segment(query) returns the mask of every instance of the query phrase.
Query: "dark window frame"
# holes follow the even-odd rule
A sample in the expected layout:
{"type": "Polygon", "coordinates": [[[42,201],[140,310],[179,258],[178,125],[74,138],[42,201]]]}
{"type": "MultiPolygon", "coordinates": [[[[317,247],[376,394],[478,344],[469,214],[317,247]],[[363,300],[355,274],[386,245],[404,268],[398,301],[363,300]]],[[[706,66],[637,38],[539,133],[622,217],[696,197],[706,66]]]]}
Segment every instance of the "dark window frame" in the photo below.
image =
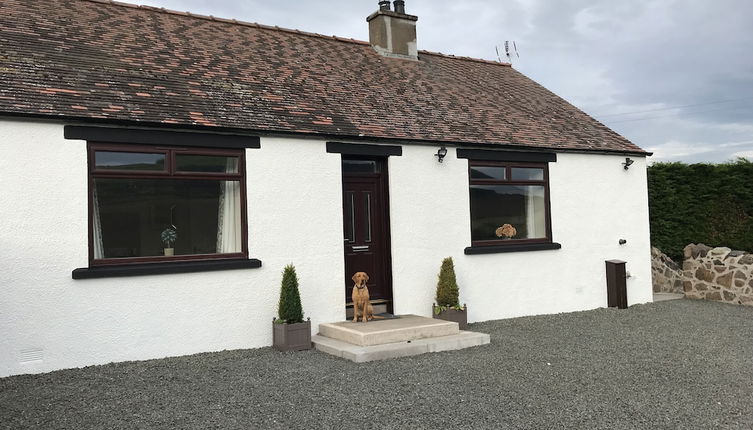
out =
{"type": "Polygon", "coordinates": [[[548,163],[544,162],[493,161],[491,160],[469,160],[468,164],[469,196],[470,198],[470,186],[475,185],[535,185],[544,187],[545,219],[545,228],[546,238],[524,239],[517,239],[473,240],[472,219],[473,221],[472,203],[469,197],[469,211],[471,222],[471,248],[478,247],[519,247],[523,245],[553,244],[551,226],[550,195],[548,163]],[[471,178],[471,169],[475,166],[500,167],[505,167],[505,179],[475,179],[471,178]],[[539,168],[543,169],[543,180],[513,180],[511,168],[539,168]]]}
{"type": "Polygon", "coordinates": [[[89,267],[142,265],[148,263],[170,263],[200,261],[229,260],[248,259],[248,235],[245,149],[187,147],[164,145],[134,144],[117,144],[104,142],[90,141],[87,144],[88,238],[88,253],[89,267]],[[94,178],[131,179],[170,179],[193,180],[230,180],[239,181],[240,187],[241,233],[241,252],[218,254],[193,254],[189,255],[110,258],[94,259],[93,202],[94,178]],[[165,153],[165,171],[97,169],[95,163],[95,151],[131,152],[136,153],[165,153]],[[223,156],[238,157],[237,173],[207,172],[176,172],[176,154],[223,156]]]}

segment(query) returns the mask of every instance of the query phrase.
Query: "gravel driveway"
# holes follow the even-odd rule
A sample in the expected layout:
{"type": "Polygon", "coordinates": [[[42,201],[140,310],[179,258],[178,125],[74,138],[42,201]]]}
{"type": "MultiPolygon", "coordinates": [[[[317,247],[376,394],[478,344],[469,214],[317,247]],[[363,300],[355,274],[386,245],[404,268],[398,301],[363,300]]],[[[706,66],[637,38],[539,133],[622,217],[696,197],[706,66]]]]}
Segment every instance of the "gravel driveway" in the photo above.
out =
{"type": "Polygon", "coordinates": [[[502,320],[473,324],[470,329],[491,334],[492,345],[469,349],[359,365],[317,352],[279,353],[268,348],[201,354],[177,358],[123,363],[0,379],[0,428],[346,428],[351,429],[374,428],[529,428],[649,428],[753,428],[753,308],[701,301],[677,300],[631,307],[627,310],[602,309],[573,313],[502,320]]]}

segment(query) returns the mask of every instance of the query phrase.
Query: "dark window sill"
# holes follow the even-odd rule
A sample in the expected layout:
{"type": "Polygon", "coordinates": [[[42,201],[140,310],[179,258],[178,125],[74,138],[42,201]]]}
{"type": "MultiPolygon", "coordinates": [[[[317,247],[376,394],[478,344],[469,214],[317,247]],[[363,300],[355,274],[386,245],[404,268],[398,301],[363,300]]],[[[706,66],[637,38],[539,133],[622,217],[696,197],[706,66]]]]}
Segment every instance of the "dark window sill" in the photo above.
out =
{"type": "Polygon", "coordinates": [[[257,259],[233,259],[231,260],[192,261],[174,262],[168,262],[137,264],[118,266],[105,266],[82,268],[77,268],[72,271],[72,279],[85,279],[115,277],[137,276],[162,274],[186,273],[225,270],[259,268],[263,263],[257,259]]]}
{"type": "Polygon", "coordinates": [[[561,244],[557,243],[534,243],[532,244],[499,245],[487,246],[474,246],[465,248],[464,252],[466,255],[483,254],[514,252],[520,252],[561,249],[561,244]]]}

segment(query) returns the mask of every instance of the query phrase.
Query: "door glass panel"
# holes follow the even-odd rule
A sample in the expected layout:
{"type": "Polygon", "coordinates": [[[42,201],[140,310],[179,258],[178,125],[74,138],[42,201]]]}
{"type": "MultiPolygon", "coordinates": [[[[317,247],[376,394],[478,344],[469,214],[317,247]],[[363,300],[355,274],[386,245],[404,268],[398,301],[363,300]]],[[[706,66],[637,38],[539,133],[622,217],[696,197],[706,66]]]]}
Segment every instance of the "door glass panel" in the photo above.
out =
{"type": "Polygon", "coordinates": [[[377,162],[373,160],[343,160],[343,173],[377,173],[377,162]]]}
{"type": "Polygon", "coordinates": [[[544,176],[543,169],[539,168],[517,168],[513,167],[511,170],[511,174],[512,180],[544,180],[544,176]]]}
{"type": "Polygon", "coordinates": [[[484,166],[470,166],[470,175],[471,179],[485,179],[506,180],[506,167],[484,166]]]}
{"type": "Polygon", "coordinates": [[[197,172],[220,173],[238,173],[238,157],[201,155],[176,154],[176,170],[180,172],[197,172]]]}
{"type": "Polygon", "coordinates": [[[95,166],[97,170],[128,170],[165,171],[165,153],[147,153],[127,152],[105,151],[95,151],[95,166]]]}
{"type": "Polygon", "coordinates": [[[354,192],[345,192],[344,205],[344,235],[345,241],[351,243],[355,241],[354,227],[355,223],[354,202],[354,192]]]}
{"type": "Polygon", "coordinates": [[[365,242],[371,242],[371,193],[364,193],[365,199],[365,217],[364,221],[365,225],[365,242]]]}

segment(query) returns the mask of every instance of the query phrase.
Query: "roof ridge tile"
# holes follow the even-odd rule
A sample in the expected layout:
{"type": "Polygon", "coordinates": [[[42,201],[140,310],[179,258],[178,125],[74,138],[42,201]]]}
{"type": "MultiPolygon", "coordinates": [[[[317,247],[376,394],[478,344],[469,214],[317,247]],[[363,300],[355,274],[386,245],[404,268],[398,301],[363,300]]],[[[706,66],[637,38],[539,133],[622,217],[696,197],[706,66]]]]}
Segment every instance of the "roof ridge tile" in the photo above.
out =
{"type": "Polygon", "coordinates": [[[262,24],[255,22],[226,18],[216,17],[212,15],[206,15],[193,13],[189,11],[181,11],[159,7],[124,2],[112,0],[79,0],[90,2],[138,9],[168,14],[188,17],[210,21],[227,23],[249,27],[303,35],[305,36],[316,37],[331,40],[362,45],[369,45],[369,42],[354,39],[335,36],[330,36],[302,30],[262,24]]]}
{"type": "MultiPolygon", "coordinates": [[[[366,41],[334,35],[328,35],[297,29],[281,27],[276,25],[272,26],[253,22],[193,13],[189,11],[181,11],[147,5],[142,5],[112,0],[81,0],[84,1],[140,9],[162,13],[183,16],[211,21],[238,25],[255,28],[285,32],[290,33],[336,41],[361,45],[371,45],[366,41]]],[[[465,56],[459,56],[437,52],[424,50],[419,50],[420,53],[456,59],[511,67],[511,63],[504,62],[500,62],[465,56]]]]}
{"type": "Polygon", "coordinates": [[[477,62],[482,63],[495,65],[507,67],[512,67],[511,63],[483,59],[472,57],[464,56],[460,56],[438,52],[423,50],[418,50],[419,54],[425,54],[443,57],[446,58],[451,58],[460,60],[477,62]]]}

